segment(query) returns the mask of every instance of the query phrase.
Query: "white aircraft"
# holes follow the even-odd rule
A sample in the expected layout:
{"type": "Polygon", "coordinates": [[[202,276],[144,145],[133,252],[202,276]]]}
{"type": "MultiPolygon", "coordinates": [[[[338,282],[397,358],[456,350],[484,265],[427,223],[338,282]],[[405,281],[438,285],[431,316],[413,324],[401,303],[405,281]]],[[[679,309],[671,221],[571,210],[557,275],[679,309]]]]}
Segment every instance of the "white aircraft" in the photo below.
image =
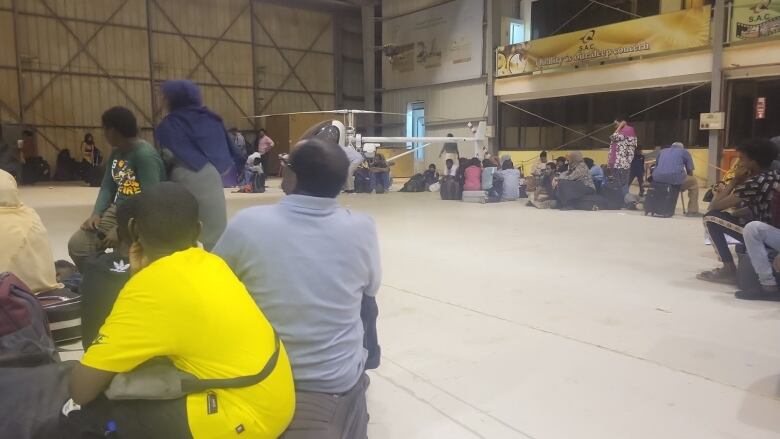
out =
{"type": "Polygon", "coordinates": [[[325,121],[313,126],[301,138],[310,138],[315,137],[324,139],[336,144],[353,148],[360,152],[367,158],[373,158],[379,146],[385,144],[398,144],[415,143],[423,145],[409,150],[386,160],[391,161],[434,144],[440,144],[453,142],[458,143],[473,143],[475,156],[484,155],[487,151],[486,125],[484,121],[478,123],[476,129],[470,121],[467,125],[474,137],[387,137],[363,136],[356,131],[355,115],[362,114],[388,114],[402,116],[407,114],[344,109],[340,110],[310,111],[305,112],[283,113],[269,115],[253,116],[255,118],[261,118],[282,115],[309,114],[339,114],[344,115],[344,121],[334,120],[325,121]]]}

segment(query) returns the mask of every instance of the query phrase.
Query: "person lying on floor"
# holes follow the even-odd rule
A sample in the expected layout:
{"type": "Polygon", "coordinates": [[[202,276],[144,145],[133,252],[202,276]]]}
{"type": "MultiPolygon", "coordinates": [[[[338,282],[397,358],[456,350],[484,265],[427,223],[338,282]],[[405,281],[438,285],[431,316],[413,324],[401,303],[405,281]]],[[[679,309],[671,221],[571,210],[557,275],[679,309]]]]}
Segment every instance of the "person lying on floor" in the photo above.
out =
{"type": "Polygon", "coordinates": [[[82,278],[80,292],[82,299],[82,313],[81,317],[82,325],[82,344],[85,350],[91,345],[112,309],[119,293],[130,278],[129,249],[132,244],[128,228],[128,223],[132,214],[135,198],[130,198],[117,208],[116,213],[118,244],[114,247],[112,252],[105,252],[86,258],[81,264],[82,278]]]}
{"type": "Polygon", "coordinates": [[[31,292],[35,294],[53,291],[64,287],[57,281],[55,266],[48,234],[40,218],[34,209],[23,204],[20,199],[16,179],[6,171],[0,170],[0,272],[11,272],[27,285],[31,292]]]}
{"type": "Polygon", "coordinates": [[[282,434],[292,418],[295,398],[291,369],[284,349],[271,326],[244,287],[223,260],[197,247],[201,227],[196,199],[186,188],[168,181],[146,189],[137,197],[128,226],[132,243],[129,250],[132,277],[121,291],[111,312],[96,338],[70,376],[70,399],[63,408],[60,429],[64,439],[111,436],[133,438],[215,438],[220,437],[275,438],[282,434]],[[218,383],[208,390],[169,400],[109,400],[101,395],[117,374],[131,372],[154,357],[168,358],[176,368],[200,379],[226,379],[246,377],[247,381],[262,378],[257,384],[240,383],[231,388],[221,388],[218,383]]]}
{"type": "Polygon", "coordinates": [[[780,253],[770,262],[768,247],[775,251],[780,251],[780,229],[766,223],[758,221],[753,221],[744,226],[744,242],[753,268],[758,276],[761,287],[758,291],[738,291],[735,295],[738,299],[751,300],[765,300],[780,301],[780,292],[776,281],[775,272],[780,272],[780,253]]]}
{"type": "Polygon", "coordinates": [[[555,185],[555,197],[558,202],[558,207],[562,209],[566,209],[570,208],[579,200],[586,196],[595,194],[596,190],[591,176],[590,171],[585,163],[581,152],[571,152],[568,156],[568,160],[569,170],[559,176],[555,185]]]}
{"type": "Polygon", "coordinates": [[[336,199],[344,182],[348,162],[343,152],[319,138],[301,142],[291,155],[291,168],[297,175],[297,185],[294,191],[275,205],[254,207],[241,211],[233,219],[213,251],[224,259],[250,291],[251,296],[264,311],[288,347],[295,380],[297,407],[293,421],[283,439],[366,439],[368,420],[366,392],[369,381],[363,370],[379,365],[379,351],[376,339],[376,296],[381,283],[381,267],[377,233],[372,217],[342,208],[336,199]],[[298,237],[292,240],[279,237],[298,237]]]}
{"type": "Polygon", "coordinates": [[[734,177],[725,188],[715,195],[710,206],[710,211],[703,217],[705,230],[719,259],[722,263],[722,267],[696,275],[698,279],[713,282],[731,284],[736,283],[736,267],[733,256],[729,248],[726,236],[729,236],[744,244],[743,226],[751,220],[769,223],[772,221],[771,214],[771,202],[780,180],[780,173],[769,168],[777,156],[777,151],[771,141],[764,139],[753,139],[744,142],[738,146],[739,164],[734,177]]]}

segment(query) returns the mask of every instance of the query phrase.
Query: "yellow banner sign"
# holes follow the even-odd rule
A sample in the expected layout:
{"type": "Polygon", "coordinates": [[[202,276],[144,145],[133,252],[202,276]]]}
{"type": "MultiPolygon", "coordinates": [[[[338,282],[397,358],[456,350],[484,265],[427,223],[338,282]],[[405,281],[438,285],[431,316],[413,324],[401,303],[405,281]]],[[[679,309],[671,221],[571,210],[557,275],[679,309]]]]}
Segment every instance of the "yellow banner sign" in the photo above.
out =
{"type": "Polygon", "coordinates": [[[679,50],[703,47],[710,45],[710,24],[711,6],[706,6],[671,13],[641,18],[603,26],[582,31],[568,33],[517,44],[499,47],[496,52],[496,76],[500,77],[571,66],[584,62],[597,62],[641,56],[679,50]]]}

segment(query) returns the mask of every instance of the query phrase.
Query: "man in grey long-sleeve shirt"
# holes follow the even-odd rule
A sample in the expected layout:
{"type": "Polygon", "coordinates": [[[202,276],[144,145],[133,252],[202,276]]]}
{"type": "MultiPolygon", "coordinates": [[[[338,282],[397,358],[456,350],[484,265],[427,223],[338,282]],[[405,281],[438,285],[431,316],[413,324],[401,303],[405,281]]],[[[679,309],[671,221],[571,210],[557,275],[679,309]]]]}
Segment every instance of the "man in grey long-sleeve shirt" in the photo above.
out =
{"type": "Polygon", "coordinates": [[[290,157],[290,167],[298,177],[294,192],[275,205],[250,208],[237,213],[214,249],[228,264],[245,285],[284,343],[290,359],[296,386],[297,409],[293,421],[284,438],[366,438],[368,418],[365,395],[368,380],[364,373],[367,353],[363,346],[364,331],[360,313],[362,297],[373,298],[379,289],[381,274],[378,240],[374,223],[370,217],[341,208],[335,199],[344,184],[349,163],[343,149],[313,138],[300,144],[290,157]]]}

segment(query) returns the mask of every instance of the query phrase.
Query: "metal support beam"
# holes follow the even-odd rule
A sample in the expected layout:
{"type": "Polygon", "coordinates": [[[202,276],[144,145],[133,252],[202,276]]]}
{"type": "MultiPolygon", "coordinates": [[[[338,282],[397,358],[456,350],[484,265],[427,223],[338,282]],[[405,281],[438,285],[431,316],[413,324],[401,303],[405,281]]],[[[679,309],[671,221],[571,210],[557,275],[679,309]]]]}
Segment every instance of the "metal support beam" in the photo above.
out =
{"type": "MultiPolygon", "coordinates": [[[[485,0],[484,7],[484,20],[486,24],[483,28],[483,46],[484,72],[486,76],[487,124],[491,129],[493,134],[495,134],[497,102],[494,93],[495,58],[493,50],[497,46],[494,42],[494,23],[500,22],[500,18],[498,14],[494,14],[494,0],[485,0]]],[[[487,147],[491,154],[498,155],[498,146],[494,136],[489,136],[487,147]]]]}
{"type": "MultiPolygon", "coordinates": [[[[268,30],[256,16],[253,16],[254,22],[258,24],[270,41],[275,47],[284,61],[290,69],[290,71],[279,86],[281,88],[293,76],[299,81],[302,87],[309,95],[317,110],[322,110],[322,109],[302,79],[297,73],[296,69],[307,55],[309,50],[313,48],[330,26],[333,26],[333,19],[329,20],[316,36],[308,47],[306,52],[301,57],[294,65],[288,60],[284,53],[279,47],[277,43],[268,30]]],[[[273,100],[278,94],[275,92],[264,104],[263,108],[261,109],[260,114],[265,111],[273,100]]]]}
{"type": "MultiPolygon", "coordinates": [[[[258,98],[259,100],[258,89],[259,81],[257,77],[257,67],[256,48],[255,44],[256,40],[256,32],[254,24],[255,8],[255,0],[248,0],[250,5],[250,27],[251,49],[251,64],[252,72],[251,76],[252,82],[252,96],[253,100],[252,109],[253,114],[257,115],[258,107],[258,98]]],[[[251,120],[254,130],[258,132],[260,121],[258,118],[252,118],[251,120]]]]}
{"type": "MultiPolygon", "coordinates": [[[[722,69],[725,11],[725,1],[715,1],[713,5],[714,11],[714,15],[712,25],[712,41],[711,45],[712,49],[712,72],[710,102],[710,112],[720,112],[723,86],[723,74],[722,69]]],[[[718,168],[720,152],[720,144],[721,130],[709,130],[708,155],[708,185],[716,184],[718,176],[718,168]]]]}
{"type": "Polygon", "coordinates": [[[376,74],[375,69],[375,59],[374,42],[375,38],[374,5],[368,5],[361,8],[362,16],[363,50],[363,72],[364,108],[367,110],[375,111],[375,78],[376,74]]]}
{"type": "Polygon", "coordinates": [[[145,0],[146,9],[147,35],[148,51],[149,73],[150,100],[152,107],[152,125],[156,127],[157,121],[157,113],[154,109],[158,108],[156,88],[157,84],[156,85],[154,62],[154,50],[152,26],[151,9],[152,7],[151,0],[145,0]]]}
{"type": "MultiPolygon", "coordinates": [[[[188,37],[184,36],[182,31],[176,24],[171,17],[161,6],[157,0],[151,0],[163,16],[169,23],[174,30],[183,40],[199,60],[195,67],[185,78],[189,80],[201,64],[208,73],[210,73],[214,80],[240,112],[243,116],[248,118],[249,116],[221,81],[205,60],[205,56],[209,54],[220,40],[230,29],[244,13],[247,9],[246,6],[230,24],[226,30],[222,33],[221,37],[214,42],[205,55],[201,55],[190,41],[188,37]]],[[[159,114],[161,110],[160,106],[154,109],[154,114],[159,114]]]]}
{"type": "MultiPolygon", "coordinates": [[[[12,18],[13,22],[13,31],[15,46],[15,56],[17,80],[18,106],[18,119],[19,123],[24,124],[24,89],[23,74],[21,62],[20,45],[19,41],[20,37],[18,30],[18,9],[17,0],[12,0],[12,8],[13,14],[12,18]]],[[[14,114],[13,109],[10,109],[11,114],[14,114]]]]}
{"type": "Polygon", "coordinates": [[[338,14],[333,14],[332,18],[333,26],[333,47],[334,55],[333,59],[334,65],[334,81],[335,105],[336,108],[343,108],[343,92],[344,74],[343,45],[344,35],[342,31],[343,26],[343,22],[338,14]]]}

